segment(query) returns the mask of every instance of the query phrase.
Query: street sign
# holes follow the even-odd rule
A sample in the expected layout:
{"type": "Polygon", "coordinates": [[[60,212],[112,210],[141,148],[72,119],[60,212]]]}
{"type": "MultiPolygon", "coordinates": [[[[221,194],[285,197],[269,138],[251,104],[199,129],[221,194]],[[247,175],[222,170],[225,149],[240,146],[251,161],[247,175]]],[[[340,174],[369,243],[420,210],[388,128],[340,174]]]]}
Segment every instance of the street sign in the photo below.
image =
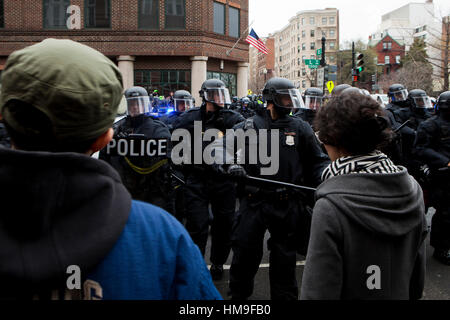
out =
{"type": "Polygon", "coordinates": [[[309,65],[307,66],[311,69],[317,69],[318,67],[318,65],[309,65]]]}
{"type": "Polygon", "coordinates": [[[317,50],[317,56],[321,56],[322,54],[322,49],[320,48],[318,49],[317,50]]]}
{"type": "Polygon", "coordinates": [[[317,87],[322,88],[323,88],[324,78],[324,68],[318,68],[317,73],[317,87]]]}
{"type": "Polygon", "coordinates": [[[320,60],[316,59],[305,59],[305,65],[310,66],[319,66],[320,64],[320,60]]]}
{"type": "Polygon", "coordinates": [[[334,82],[332,81],[328,81],[327,83],[327,87],[330,94],[331,94],[334,88],[334,82]]]}

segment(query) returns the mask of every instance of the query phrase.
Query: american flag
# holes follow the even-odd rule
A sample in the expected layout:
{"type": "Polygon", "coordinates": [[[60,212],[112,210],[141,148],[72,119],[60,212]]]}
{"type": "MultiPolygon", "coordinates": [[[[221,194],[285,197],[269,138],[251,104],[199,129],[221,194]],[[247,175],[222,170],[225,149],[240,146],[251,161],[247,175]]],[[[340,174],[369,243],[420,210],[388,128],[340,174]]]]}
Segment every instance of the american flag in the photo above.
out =
{"type": "Polygon", "coordinates": [[[252,45],[258,50],[263,53],[267,55],[268,54],[268,50],[263,41],[261,40],[260,39],[256,33],[252,28],[246,39],[246,41],[252,45]]]}

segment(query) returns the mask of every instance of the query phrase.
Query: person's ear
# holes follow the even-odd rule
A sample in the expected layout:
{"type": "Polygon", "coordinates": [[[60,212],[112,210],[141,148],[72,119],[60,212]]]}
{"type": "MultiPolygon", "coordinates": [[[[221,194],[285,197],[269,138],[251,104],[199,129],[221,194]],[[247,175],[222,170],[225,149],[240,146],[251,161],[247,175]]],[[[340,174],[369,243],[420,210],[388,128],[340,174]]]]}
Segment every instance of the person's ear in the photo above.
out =
{"type": "Polygon", "coordinates": [[[104,148],[112,139],[114,134],[114,130],[111,128],[109,128],[106,132],[96,139],[94,143],[91,146],[89,150],[89,153],[94,153],[104,148]]]}

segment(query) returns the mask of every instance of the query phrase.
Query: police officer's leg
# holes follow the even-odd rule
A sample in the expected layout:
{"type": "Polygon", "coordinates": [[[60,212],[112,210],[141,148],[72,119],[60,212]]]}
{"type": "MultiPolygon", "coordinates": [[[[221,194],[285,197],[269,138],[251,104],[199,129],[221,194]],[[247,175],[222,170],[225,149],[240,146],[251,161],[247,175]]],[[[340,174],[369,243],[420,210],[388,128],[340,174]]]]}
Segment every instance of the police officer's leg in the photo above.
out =
{"type": "Polygon", "coordinates": [[[436,211],[432,219],[431,232],[430,239],[430,243],[435,249],[442,250],[450,250],[450,196],[449,191],[450,185],[447,183],[442,183],[433,189],[433,204],[436,210],[436,211]]]}
{"type": "Polygon", "coordinates": [[[291,201],[280,206],[275,204],[271,212],[267,212],[268,220],[268,226],[271,236],[268,243],[268,247],[270,251],[270,268],[269,272],[271,296],[272,300],[298,300],[298,287],[296,279],[296,251],[297,253],[296,235],[298,220],[298,208],[296,204],[291,201]]]}
{"type": "Polygon", "coordinates": [[[211,198],[211,207],[213,215],[213,219],[211,229],[211,263],[215,265],[223,265],[226,261],[231,250],[231,232],[236,206],[236,193],[234,183],[230,181],[220,181],[212,182],[211,191],[212,189],[211,198]]]}
{"type": "Polygon", "coordinates": [[[209,218],[208,203],[209,203],[204,181],[196,176],[192,175],[187,178],[187,182],[185,188],[186,212],[186,228],[195,244],[198,246],[203,255],[205,254],[207,240],[208,236],[209,218]]]}
{"type": "Polygon", "coordinates": [[[246,299],[252,295],[254,282],[254,278],[258,270],[263,254],[263,249],[264,235],[266,230],[266,226],[262,214],[261,209],[262,203],[256,204],[244,197],[240,203],[240,208],[234,223],[232,237],[232,241],[233,257],[230,272],[230,286],[231,294],[233,299],[246,299]]]}

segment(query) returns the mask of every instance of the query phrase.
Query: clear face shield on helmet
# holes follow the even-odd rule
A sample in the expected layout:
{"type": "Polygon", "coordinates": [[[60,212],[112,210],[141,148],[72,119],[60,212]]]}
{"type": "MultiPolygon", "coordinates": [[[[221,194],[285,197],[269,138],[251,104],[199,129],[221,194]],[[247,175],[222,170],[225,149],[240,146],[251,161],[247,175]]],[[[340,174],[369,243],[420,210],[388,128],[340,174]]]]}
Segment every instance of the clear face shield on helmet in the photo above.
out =
{"type": "Polygon", "coordinates": [[[416,108],[421,109],[433,109],[433,106],[429,97],[427,96],[421,96],[419,97],[413,97],[414,105],[416,108]]]}
{"type": "Polygon", "coordinates": [[[322,107],[323,101],[323,97],[306,95],[305,98],[304,104],[306,109],[317,111],[322,107]]]}
{"type": "Polygon", "coordinates": [[[175,111],[182,112],[188,111],[190,109],[194,107],[194,104],[192,99],[174,99],[174,105],[175,111]]]}
{"type": "Polygon", "coordinates": [[[408,91],[407,89],[404,89],[397,91],[390,93],[390,94],[392,101],[393,102],[406,101],[408,96],[408,91]]]}
{"type": "Polygon", "coordinates": [[[277,106],[281,108],[292,109],[292,111],[294,111],[300,109],[304,109],[306,108],[304,102],[298,89],[285,89],[283,90],[277,90],[275,95],[274,96],[274,101],[277,106]]]}
{"type": "Polygon", "coordinates": [[[131,97],[127,98],[127,115],[134,117],[139,116],[137,115],[148,113],[152,109],[150,100],[148,96],[140,96],[138,97],[131,97]]]}
{"type": "Polygon", "coordinates": [[[231,100],[229,92],[227,88],[212,88],[208,89],[208,87],[204,93],[204,97],[207,102],[213,103],[220,107],[231,104],[231,100]]]}

